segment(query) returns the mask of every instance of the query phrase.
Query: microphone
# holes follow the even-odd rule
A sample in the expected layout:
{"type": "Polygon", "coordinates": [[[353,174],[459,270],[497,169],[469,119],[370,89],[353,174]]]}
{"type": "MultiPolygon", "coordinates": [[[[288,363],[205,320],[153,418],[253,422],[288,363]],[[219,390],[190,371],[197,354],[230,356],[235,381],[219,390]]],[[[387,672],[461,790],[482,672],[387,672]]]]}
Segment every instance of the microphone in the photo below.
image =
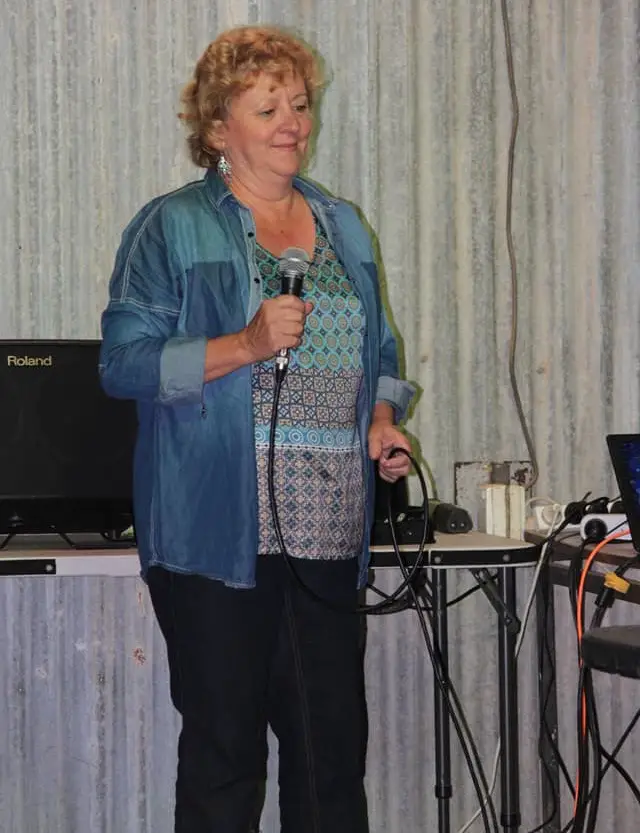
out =
{"type": "MultiPolygon", "coordinates": [[[[301,296],[304,278],[310,266],[310,257],[302,248],[291,247],[284,250],[281,255],[278,266],[278,271],[281,277],[281,295],[290,295],[301,296]]],[[[275,359],[277,383],[283,381],[289,362],[289,349],[281,348],[277,353],[275,359]]]]}

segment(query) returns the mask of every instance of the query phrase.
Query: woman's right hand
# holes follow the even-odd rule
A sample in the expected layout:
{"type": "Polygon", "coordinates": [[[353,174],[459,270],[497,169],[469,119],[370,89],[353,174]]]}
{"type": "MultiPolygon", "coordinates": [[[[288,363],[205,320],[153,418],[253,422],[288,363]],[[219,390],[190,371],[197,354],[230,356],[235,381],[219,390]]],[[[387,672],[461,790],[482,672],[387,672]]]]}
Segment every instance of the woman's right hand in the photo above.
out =
{"type": "Polygon", "coordinates": [[[296,348],[301,342],[306,318],[313,308],[313,304],[305,302],[293,295],[281,295],[275,298],[263,301],[252,321],[241,331],[209,339],[206,346],[204,376],[204,383],[209,382],[224,376],[243,366],[271,358],[282,348],[296,348]]]}
{"type": "Polygon", "coordinates": [[[302,340],[306,318],[313,308],[313,304],[305,302],[293,295],[282,295],[263,301],[254,317],[241,333],[253,362],[263,361],[272,357],[282,348],[291,349],[299,346],[302,340]]]}

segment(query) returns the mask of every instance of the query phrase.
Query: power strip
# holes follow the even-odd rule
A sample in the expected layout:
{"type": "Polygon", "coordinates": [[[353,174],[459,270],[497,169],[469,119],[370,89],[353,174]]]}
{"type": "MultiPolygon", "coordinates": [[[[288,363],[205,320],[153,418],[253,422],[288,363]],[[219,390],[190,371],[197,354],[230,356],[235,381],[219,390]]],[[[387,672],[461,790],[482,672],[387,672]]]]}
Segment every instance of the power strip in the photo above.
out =
{"type": "Polygon", "coordinates": [[[612,533],[619,533],[617,540],[623,542],[632,540],[630,532],[628,528],[628,522],[626,514],[620,513],[592,513],[585,516],[582,521],[580,527],[580,531],[582,539],[602,540],[612,533]]]}
{"type": "MultiPolygon", "coordinates": [[[[566,504],[549,504],[534,506],[532,516],[534,523],[534,531],[546,534],[551,532],[552,525],[557,528],[564,518],[566,504]]],[[[622,513],[589,513],[577,524],[569,524],[564,527],[564,531],[578,533],[584,538],[585,520],[593,519],[596,523],[599,519],[603,525],[604,534],[606,534],[605,526],[613,524],[612,528],[622,527],[626,520],[626,516],[622,513]]],[[[631,540],[630,537],[621,537],[621,541],[631,540]]]]}

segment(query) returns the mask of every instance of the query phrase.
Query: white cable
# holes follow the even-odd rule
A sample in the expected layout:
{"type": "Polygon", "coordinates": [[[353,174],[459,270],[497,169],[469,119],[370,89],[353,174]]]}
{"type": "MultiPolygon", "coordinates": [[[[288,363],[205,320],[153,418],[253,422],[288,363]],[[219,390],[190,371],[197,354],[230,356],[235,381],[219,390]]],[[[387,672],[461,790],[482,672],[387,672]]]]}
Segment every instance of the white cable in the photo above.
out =
{"type": "MultiPolygon", "coordinates": [[[[515,658],[517,661],[523,642],[527,625],[533,605],[541,572],[547,560],[547,553],[550,542],[548,538],[543,545],[535,570],[526,604],[521,627],[515,649],[515,658]]],[[[489,792],[492,797],[496,786],[501,748],[501,741],[498,739],[494,760],[489,792]]],[[[551,536],[562,519],[562,507],[557,505],[549,535],[551,536]]],[[[472,816],[457,833],[465,833],[480,816],[483,811],[479,808],[473,816],[472,816]]],[[[488,797],[483,806],[488,805],[488,797]]]]}
{"type": "MultiPolygon", "coordinates": [[[[492,796],[497,782],[497,777],[501,747],[501,742],[498,741],[494,759],[491,781],[489,787],[489,795],[492,796]]],[[[475,813],[457,833],[465,833],[482,814],[482,810],[479,808],[475,813]]],[[[488,796],[484,803],[484,807],[488,806],[488,796]]]]}
{"type": "Polygon", "coordinates": [[[545,506],[552,506],[557,503],[551,497],[543,496],[531,496],[525,503],[525,509],[528,509],[538,503],[544,503],[545,506]]]}
{"type": "Polygon", "coordinates": [[[542,546],[540,557],[537,563],[525,609],[522,619],[522,623],[515,649],[515,658],[517,659],[521,649],[525,634],[527,625],[533,605],[538,582],[543,568],[546,563],[550,539],[562,518],[562,507],[557,505],[557,507],[550,527],[549,536],[542,546]]]}
{"type": "Polygon", "coordinates": [[[553,521],[551,520],[559,509],[564,510],[564,505],[556,501],[549,497],[540,495],[529,498],[525,504],[525,509],[526,517],[535,523],[535,528],[531,531],[546,532],[550,532],[553,521]]]}

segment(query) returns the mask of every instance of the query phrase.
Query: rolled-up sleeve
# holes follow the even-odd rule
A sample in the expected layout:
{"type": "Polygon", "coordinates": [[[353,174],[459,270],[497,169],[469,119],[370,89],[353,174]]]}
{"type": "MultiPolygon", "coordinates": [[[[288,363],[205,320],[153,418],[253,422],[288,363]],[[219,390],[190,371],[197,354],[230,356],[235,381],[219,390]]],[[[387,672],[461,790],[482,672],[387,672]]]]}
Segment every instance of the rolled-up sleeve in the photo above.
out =
{"type": "Polygon", "coordinates": [[[160,359],[160,384],[159,401],[166,404],[192,402],[200,400],[202,392],[205,366],[206,338],[173,338],[164,345],[160,359]]]}
{"type": "Polygon", "coordinates": [[[380,370],[376,392],[376,402],[388,402],[394,409],[395,421],[400,422],[406,417],[409,406],[415,393],[415,389],[410,383],[399,378],[399,372],[396,340],[390,328],[383,306],[380,313],[380,370]]]}
{"type": "Polygon", "coordinates": [[[388,376],[379,376],[376,397],[376,402],[388,402],[394,409],[396,422],[402,421],[406,416],[410,404],[415,393],[415,388],[409,383],[400,379],[388,376]]]}

